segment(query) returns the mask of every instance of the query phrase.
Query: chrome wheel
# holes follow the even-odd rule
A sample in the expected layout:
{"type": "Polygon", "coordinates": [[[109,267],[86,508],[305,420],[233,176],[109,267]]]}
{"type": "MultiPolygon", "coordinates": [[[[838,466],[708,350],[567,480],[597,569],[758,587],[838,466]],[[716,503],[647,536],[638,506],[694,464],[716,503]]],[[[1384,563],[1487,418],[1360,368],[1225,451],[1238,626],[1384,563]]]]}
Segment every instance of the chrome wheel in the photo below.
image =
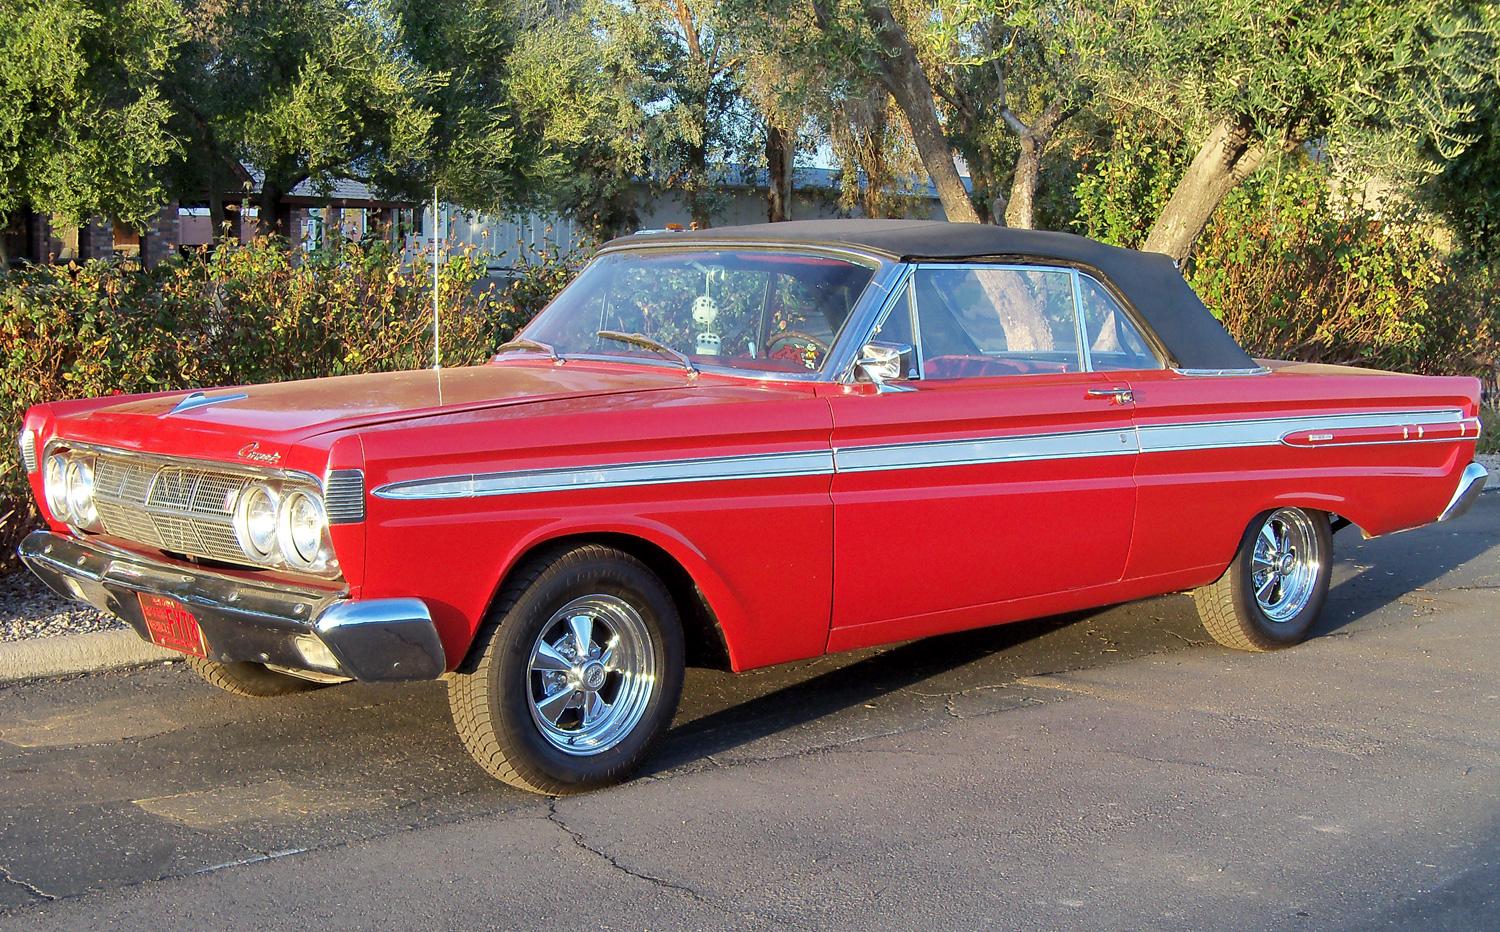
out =
{"type": "Polygon", "coordinates": [[[1252,554],[1252,585],[1257,605],[1271,622],[1284,623],[1297,617],[1308,604],[1316,590],[1323,560],[1317,531],[1310,517],[1298,508],[1282,508],[1268,515],[1257,534],[1252,554]]]}
{"type": "Polygon", "coordinates": [[[601,753],[621,743],[641,720],[650,701],[657,675],[655,651],[650,630],[636,608],[617,596],[598,594],[577,598],[557,611],[542,628],[531,650],[526,684],[531,715],[544,738],[555,748],[572,755],[585,756],[601,753]]]}

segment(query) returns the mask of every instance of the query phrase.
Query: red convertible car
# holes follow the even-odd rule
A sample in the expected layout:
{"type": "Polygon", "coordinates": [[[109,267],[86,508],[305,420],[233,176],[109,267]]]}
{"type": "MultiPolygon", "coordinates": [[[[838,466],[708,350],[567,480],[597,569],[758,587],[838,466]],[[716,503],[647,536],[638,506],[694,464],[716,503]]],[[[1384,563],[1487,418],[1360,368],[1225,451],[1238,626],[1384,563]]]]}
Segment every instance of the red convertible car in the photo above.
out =
{"type": "Polygon", "coordinates": [[[1482,489],[1487,473],[1472,461],[1479,429],[1477,381],[1251,359],[1205,309],[1169,259],[1060,234],[931,222],[833,220],[632,236],[613,241],[525,331],[484,366],[37,405],[20,436],[25,466],[50,526],[25,539],[20,556],[54,590],[124,618],[142,637],[183,653],[208,682],[246,696],[274,696],[346,680],[446,679],[453,719],[472,756],[495,778],[549,795],[594,788],[629,776],[672,718],[689,660],[738,670],[1178,591],[1192,591],[1207,630],[1222,644],[1253,651],[1287,647],[1303,639],[1328,593],[1332,531],[1349,524],[1377,536],[1461,514],[1482,489]]]}

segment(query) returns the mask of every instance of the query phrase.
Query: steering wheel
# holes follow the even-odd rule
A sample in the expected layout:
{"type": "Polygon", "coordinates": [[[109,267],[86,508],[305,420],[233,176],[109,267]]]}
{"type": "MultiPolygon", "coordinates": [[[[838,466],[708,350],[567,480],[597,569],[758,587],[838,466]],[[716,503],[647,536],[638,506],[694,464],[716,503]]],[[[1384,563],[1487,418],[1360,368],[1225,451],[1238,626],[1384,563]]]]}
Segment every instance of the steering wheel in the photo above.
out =
{"type": "Polygon", "coordinates": [[[771,355],[779,345],[796,340],[804,343],[812,347],[822,354],[827,354],[829,350],[829,345],[819,338],[803,331],[787,330],[779,333],[768,341],[765,349],[767,355],[771,355]]]}

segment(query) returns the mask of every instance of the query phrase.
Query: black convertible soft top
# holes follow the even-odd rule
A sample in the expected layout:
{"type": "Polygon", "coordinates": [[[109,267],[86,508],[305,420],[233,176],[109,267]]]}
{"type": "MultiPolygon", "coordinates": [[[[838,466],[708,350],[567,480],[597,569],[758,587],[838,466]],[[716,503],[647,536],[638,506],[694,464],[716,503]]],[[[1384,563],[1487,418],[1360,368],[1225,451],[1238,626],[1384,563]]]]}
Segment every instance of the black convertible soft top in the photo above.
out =
{"type": "Polygon", "coordinates": [[[1006,228],[992,225],[913,220],[830,219],[722,227],[686,232],[643,233],[614,239],[606,247],[651,245],[736,244],[816,245],[853,248],[901,261],[986,259],[1039,260],[1091,269],[1112,284],[1156,334],[1177,367],[1193,369],[1240,369],[1257,365],[1212,315],[1188,285],[1169,256],[1106,245],[1074,234],[1006,228]]]}

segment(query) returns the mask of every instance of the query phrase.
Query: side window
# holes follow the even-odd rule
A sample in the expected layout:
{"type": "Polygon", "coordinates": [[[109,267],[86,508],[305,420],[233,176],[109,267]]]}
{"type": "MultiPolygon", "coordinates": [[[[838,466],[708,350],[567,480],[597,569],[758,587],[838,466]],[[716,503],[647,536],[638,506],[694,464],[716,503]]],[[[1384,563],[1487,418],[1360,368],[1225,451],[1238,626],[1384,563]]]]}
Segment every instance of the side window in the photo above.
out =
{"type": "Polygon", "coordinates": [[[925,379],[948,379],[1081,371],[1071,274],[1067,270],[1002,268],[931,268],[918,268],[914,274],[914,289],[925,379]]]}
{"type": "Polygon", "coordinates": [[[1160,369],[1164,366],[1130,316],[1098,282],[1087,276],[1080,275],[1080,295],[1090,348],[1092,368],[1096,371],[1110,371],[1160,369]]]}
{"type": "Polygon", "coordinates": [[[901,293],[892,304],[886,316],[872,334],[871,340],[889,343],[914,344],[911,315],[910,286],[903,286],[901,293]]]}
{"type": "MultiPolygon", "coordinates": [[[[911,304],[911,290],[909,284],[902,288],[901,292],[891,304],[885,317],[873,331],[870,340],[878,342],[905,345],[915,350],[911,304]]],[[[913,364],[901,378],[916,378],[919,374],[915,366],[915,352],[908,355],[913,364]]]]}

